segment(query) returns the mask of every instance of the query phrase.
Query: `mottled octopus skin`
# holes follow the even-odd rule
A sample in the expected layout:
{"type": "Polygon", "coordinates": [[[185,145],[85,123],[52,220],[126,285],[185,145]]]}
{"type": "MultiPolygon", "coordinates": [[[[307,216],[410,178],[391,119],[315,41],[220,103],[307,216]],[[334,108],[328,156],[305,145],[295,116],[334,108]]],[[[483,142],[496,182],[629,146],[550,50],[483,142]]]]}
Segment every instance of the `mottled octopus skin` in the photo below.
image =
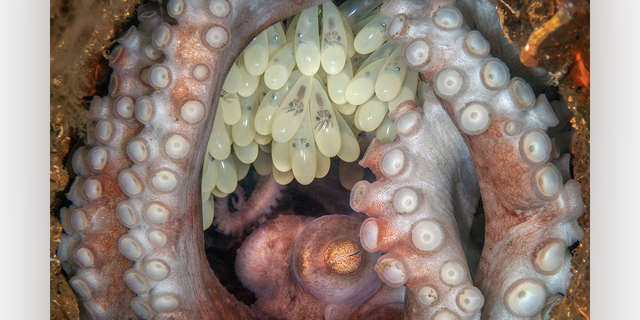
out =
{"type": "MultiPolygon", "coordinates": [[[[557,303],[557,293],[565,294],[570,278],[570,255],[566,247],[582,238],[583,233],[576,220],[584,211],[579,182],[571,179],[563,185],[561,172],[550,162],[551,144],[545,134],[548,127],[556,126],[558,121],[544,94],[535,99],[532,90],[518,86],[521,80],[505,78],[496,85],[483,77],[482,65],[492,59],[489,53],[478,54],[467,47],[464,41],[471,31],[461,20],[462,15],[453,7],[454,1],[436,1],[420,3],[400,0],[386,3],[381,12],[391,17],[388,30],[390,39],[397,41],[405,47],[405,62],[425,75],[434,86],[436,96],[460,130],[476,168],[486,216],[486,236],[481,260],[474,282],[482,291],[486,301],[482,310],[482,319],[516,319],[540,317],[543,306],[557,303]],[[465,108],[479,101],[487,113],[488,124],[481,128],[463,126],[465,108]],[[557,267],[552,270],[545,270],[535,261],[544,246],[565,247],[557,267]],[[508,298],[515,294],[524,299],[534,296],[515,289],[525,282],[540,290],[540,296],[529,305],[517,310],[509,307],[508,298]],[[541,147],[545,154],[532,158],[525,155],[530,145],[525,143],[524,137],[533,132],[545,137],[548,142],[536,145],[531,152],[541,147]],[[407,59],[409,47],[420,40],[429,46],[429,55],[420,61],[407,59]],[[438,27],[435,23],[438,11],[459,14],[457,22],[438,27]],[[557,186],[555,192],[543,193],[538,187],[543,173],[549,173],[547,183],[557,186]],[[457,82],[444,81],[447,72],[461,75],[462,83],[459,88],[449,91],[447,86],[457,82]]],[[[415,299],[415,290],[408,286],[415,279],[410,276],[407,282],[408,289],[407,300],[415,299]]],[[[407,168],[412,176],[431,169],[427,167],[407,168]]],[[[392,245],[381,249],[397,255],[401,247],[392,245]]],[[[379,214],[381,204],[365,210],[367,214],[379,214]]],[[[384,149],[388,150],[404,144],[400,139],[384,149]]],[[[373,201],[381,202],[389,198],[375,194],[373,201]]],[[[392,232],[394,227],[381,227],[381,233],[392,232]]],[[[424,146],[417,144],[408,147],[415,151],[424,146]]],[[[352,195],[352,207],[355,199],[360,198],[355,191],[352,195]]],[[[407,308],[419,302],[406,301],[407,308]]],[[[425,113],[429,109],[425,98],[425,113]]],[[[406,315],[411,316],[408,308],[406,315]]]]}
{"type": "Polygon", "coordinates": [[[228,197],[221,198],[215,202],[215,213],[213,225],[215,225],[218,231],[226,235],[230,235],[236,237],[242,235],[253,223],[258,222],[262,223],[271,212],[272,208],[276,206],[278,200],[282,197],[282,193],[283,186],[277,183],[271,174],[270,175],[261,177],[255,189],[247,200],[245,197],[245,193],[242,187],[238,186],[235,191],[238,197],[237,203],[233,205],[237,209],[237,213],[231,213],[227,205],[228,197]]]}
{"type": "MultiPolygon", "coordinates": [[[[209,10],[209,1],[171,0],[168,13],[178,21],[177,25],[163,24],[156,12],[139,7],[141,26],[129,30],[119,41],[121,49],[114,49],[110,63],[114,70],[109,87],[109,96],[93,99],[86,146],[74,153],[73,166],[78,176],[68,195],[74,205],[60,212],[66,235],[62,235],[58,255],[70,277],[70,283],[81,299],[82,317],[86,319],[252,319],[257,315],[224,289],[207,264],[203,244],[200,188],[205,148],[211,130],[222,84],[233,61],[251,38],[272,24],[322,1],[231,1],[227,15],[215,16],[209,10]],[[204,107],[204,115],[196,121],[187,122],[180,110],[187,101],[199,101],[204,107]],[[207,44],[205,34],[210,27],[220,27],[227,38],[218,49],[207,44]],[[165,149],[167,140],[176,135],[183,137],[180,144],[185,153],[173,158],[165,149]],[[137,141],[144,144],[143,158],[137,157],[127,148],[137,141]],[[167,72],[150,85],[145,76],[155,68],[167,72]],[[197,65],[205,65],[209,76],[199,80],[192,74],[197,65]],[[168,37],[155,42],[153,30],[168,30],[168,37]],[[128,96],[136,105],[135,114],[123,101],[128,96]],[[147,109],[141,101],[150,101],[147,109]]],[[[521,159],[518,144],[523,133],[532,128],[544,129],[558,124],[543,96],[532,109],[511,111],[502,106],[491,109],[491,125],[476,137],[461,133],[475,164],[487,219],[486,241],[475,283],[484,294],[483,319],[517,318],[505,310],[503,297],[509,286],[521,278],[534,279],[543,285],[550,300],[554,293],[564,293],[570,276],[568,257],[557,273],[547,275],[537,272],[532,257],[542,245],[555,238],[569,244],[581,238],[582,232],[574,221],[584,210],[577,182],[570,179],[553,197],[538,197],[531,175],[547,164],[531,165],[521,159]],[[503,128],[508,119],[517,119],[522,126],[515,136],[506,136],[503,128]]],[[[414,39],[423,38],[435,29],[429,25],[434,9],[454,5],[453,1],[431,2],[391,1],[385,5],[383,13],[407,22],[390,38],[406,46],[414,39]]],[[[411,286],[423,279],[439,277],[418,265],[405,233],[409,228],[390,234],[381,250],[400,260],[409,262],[408,275],[420,274],[423,278],[408,277],[405,304],[405,317],[425,316],[436,312],[421,305],[411,286]]],[[[430,62],[414,67],[433,82],[437,72],[451,65],[480,69],[479,59],[467,64],[458,42],[467,29],[464,24],[458,30],[432,33],[430,62]]],[[[476,81],[462,94],[451,99],[438,98],[457,126],[459,110],[480,82],[476,81]]],[[[448,213],[474,208],[473,197],[464,197],[466,203],[440,201],[448,206],[448,213]]],[[[497,96],[508,97],[507,88],[496,91],[480,91],[475,99],[487,100],[497,96]]],[[[459,243],[447,243],[457,258],[464,259],[459,243]]],[[[455,234],[460,227],[448,222],[447,232],[455,234]]],[[[402,225],[402,220],[394,221],[385,216],[387,226],[402,225]]],[[[410,150],[424,148],[421,143],[411,143],[410,150]]],[[[389,181],[385,196],[394,193],[389,181]]],[[[455,299],[436,303],[455,305],[455,299]]],[[[470,312],[465,318],[477,318],[477,312],[470,312]]],[[[463,157],[454,159],[464,164],[468,160],[463,157]]],[[[460,175],[467,179],[474,180],[473,175],[460,175]]],[[[472,187],[460,190],[470,193],[472,187]]],[[[411,108],[398,109],[398,114],[411,108]]]]}
{"type": "MultiPolygon", "coordinates": [[[[149,61],[144,55],[143,44],[137,45],[135,27],[120,40],[124,52],[113,58],[114,74],[111,78],[109,96],[92,104],[91,111],[94,121],[107,118],[117,127],[106,145],[110,146],[108,164],[102,171],[74,170],[83,176],[76,181],[69,196],[75,206],[82,208],[86,214],[90,229],[76,230],[67,223],[65,232],[76,235],[63,240],[59,251],[61,260],[69,264],[68,271],[74,276],[70,282],[82,299],[83,318],[112,319],[146,318],[205,319],[246,319],[255,317],[248,307],[239,302],[222,287],[206,262],[202,229],[200,184],[205,149],[195,147],[206,145],[223,81],[233,61],[251,38],[270,25],[322,1],[241,1],[229,4],[230,10],[225,17],[216,17],[208,10],[208,1],[183,1],[181,14],[172,14],[179,24],[172,26],[164,24],[170,31],[170,38],[161,49],[166,58],[149,61]],[[150,116],[136,107],[136,120],[121,119],[113,114],[113,101],[128,94],[138,102],[145,93],[153,105],[150,116]],[[169,84],[163,88],[142,85],[145,91],[135,91],[136,78],[142,74],[142,67],[154,64],[169,69],[169,84]],[[179,159],[171,159],[164,149],[165,139],[179,133],[189,144],[189,154],[179,159]],[[206,107],[204,116],[199,122],[189,123],[181,117],[181,106],[188,101],[198,101],[206,107]],[[204,44],[203,32],[214,26],[222,27],[228,38],[220,49],[204,44]],[[134,164],[127,157],[127,143],[133,139],[140,139],[145,143],[147,158],[134,164]],[[137,220],[128,231],[118,222],[116,206],[128,197],[127,204],[137,220]],[[151,204],[162,205],[169,213],[167,220],[160,223],[151,223],[146,213],[151,204]],[[157,178],[174,176],[178,182],[168,191],[161,191],[154,187],[151,180],[162,171],[169,172],[157,178]],[[82,188],[83,181],[96,181],[100,181],[103,194],[97,199],[88,199],[82,188]],[[85,266],[76,263],[75,255],[86,246],[96,263],[85,266]],[[192,71],[200,63],[209,69],[209,76],[202,83],[193,77],[192,71]],[[135,194],[121,190],[126,183],[122,177],[127,173],[136,179],[128,186],[141,187],[142,191],[135,194]],[[123,281],[125,270],[135,284],[134,288],[127,288],[123,281]],[[124,259],[121,248],[129,249],[129,261],[124,259]],[[149,277],[149,269],[156,275],[167,274],[154,280],[149,277]],[[156,246],[148,239],[151,234],[156,246]],[[140,125],[139,121],[145,125],[139,133],[140,125]],[[143,59],[139,65],[134,58],[143,59]]],[[[88,149],[103,144],[90,133],[87,143],[88,149]]],[[[87,160],[78,153],[78,168],[87,168],[87,160]]],[[[95,128],[92,121],[87,127],[95,128]]]]}
{"type": "Polygon", "coordinates": [[[430,319],[440,312],[454,312],[464,319],[480,319],[481,301],[475,308],[462,311],[456,302],[458,295],[465,290],[479,290],[474,288],[459,235],[468,234],[479,196],[478,182],[474,166],[466,146],[460,136],[456,134],[456,128],[440,105],[433,93],[429,90],[422,109],[418,109],[413,101],[408,101],[397,107],[391,115],[396,124],[398,136],[392,144],[384,145],[375,139],[361,162],[362,166],[369,167],[376,175],[377,181],[372,183],[361,181],[354,186],[351,195],[351,206],[355,211],[364,212],[371,217],[363,223],[360,236],[365,250],[372,252],[381,251],[387,253],[379,258],[376,268],[383,280],[391,286],[407,286],[407,296],[417,297],[425,287],[434,289],[438,298],[430,306],[407,299],[405,317],[412,319],[430,319]],[[424,250],[417,247],[412,237],[417,224],[428,222],[439,225],[443,233],[441,243],[432,249],[424,250]],[[458,275],[461,279],[454,282],[442,280],[441,271],[446,263],[454,263],[462,267],[458,275]],[[385,261],[395,261],[401,265],[404,275],[402,281],[391,281],[384,274],[385,268],[390,264],[385,261]],[[408,198],[401,197],[401,190],[410,190],[418,196],[414,199],[410,199],[412,210],[403,210],[403,204],[408,198]],[[390,156],[399,151],[403,152],[403,159],[394,162],[390,156]],[[368,226],[377,228],[377,234],[373,234],[373,240],[368,240],[368,226]],[[389,167],[397,168],[397,172],[389,171],[389,167]],[[460,232],[456,220],[461,222],[460,232]]]}
{"type": "MultiPolygon", "coordinates": [[[[138,75],[143,68],[153,63],[139,53],[141,48],[150,43],[149,34],[162,20],[156,11],[141,11],[139,29],[133,28],[119,40],[122,47],[118,56],[110,59],[110,65],[117,70],[112,76],[112,83],[118,83],[119,96],[95,97],[91,104],[89,128],[94,129],[101,120],[108,119],[115,128],[113,136],[105,140],[97,137],[93,129],[88,132],[87,145],[77,150],[73,157],[73,169],[79,176],[72,186],[68,196],[74,205],[61,210],[61,220],[66,233],[61,235],[61,243],[57,254],[71,278],[69,283],[83,300],[84,308],[95,318],[119,318],[123,319],[136,318],[128,303],[136,296],[122,281],[121,275],[134,264],[118,252],[117,245],[118,238],[127,232],[127,228],[120,224],[113,213],[117,204],[128,198],[117,185],[117,177],[121,170],[129,167],[134,163],[126,156],[126,146],[130,139],[140,132],[142,126],[130,114],[128,118],[114,115],[113,105],[116,97],[137,96],[150,93],[152,90],[138,81],[138,75]],[[100,149],[108,151],[108,161],[89,162],[90,153],[100,149]],[[87,262],[93,260],[93,265],[79,264],[74,255],[84,251],[87,262]],[[98,191],[90,198],[87,193],[90,187],[89,181],[99,181],[98,191]]],[[[89,314],[82,315],[88,318],[89,314]]]]}
{"type": "Polygon", "coordinates": [[[236,260],[236,272],[242,284],[256,294],[257,302],[252,306],[259,318],[296,319],[386,319],[383,315],[389,315],[392,319],[401,317],[404,305],[404,288],[393,288],[381,282],[373,268],[378,255],[363,251],[359,243],[359,231],[361,220],[343,215],[329,215],[315,219],[303,216],[281,215],[276,219],[268,222],[252,233],[245,241],[239,250],[236,260]],[[332,270],[325,260],[325,253],[332,244],[346,240],[356,245],[362,262],[355,271],[339,274],[332,270]]]}

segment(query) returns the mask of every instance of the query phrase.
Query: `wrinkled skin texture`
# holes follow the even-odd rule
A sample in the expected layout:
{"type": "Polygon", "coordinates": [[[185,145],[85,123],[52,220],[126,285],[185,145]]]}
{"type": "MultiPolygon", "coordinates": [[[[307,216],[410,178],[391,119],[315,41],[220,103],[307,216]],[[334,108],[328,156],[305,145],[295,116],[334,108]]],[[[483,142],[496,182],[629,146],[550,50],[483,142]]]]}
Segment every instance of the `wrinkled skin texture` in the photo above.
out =
{"type": "MultiPolygon", "coordinates": [[[[68,196],[75,205],[61,213],[61,217],[67,236],[63,238],[58,254],[71,278],[70,283],[83,300],[84,317],[129,319],[143,317],[194,319],[245,319],[260,316],[238,301],[223,288],[209,267],[204,256],[199,185],[202,161],[205,151],[197,146],[205,144],[211,130],[215,108],[205,107],[203,119],[188,122],[180,110],[185,101],[196,100],[207,106],[216,106],[223,79],[234,59],[251,38],[270,25],[321,1],[242,2],[232,4],[228,17],[220,18],[198,13],[207,11],[206,5],[188,5],[176,18],[179,24],[171,27],[172,38],[162,50],[164,56],[154,61],[140,53],[150,41],[150,31],[161,23],[152,14],[143,17],[139,30],[132,30],[120,40],[124,50],[110,61],[114,71],[110,86],[110,96],[92,101],[87,147],[74,154],[74,169],[79,175],[68,196]],[[154,112],[143,121],[113,107],[124,95],[138,99],[146,94],[152,102],[154,112]],[[161,63],[170,73],[169,85],[151,84],[156,90],[138,80],[139,72],[155,63],[161,63]],[[171,134],[180,134],[190,143],[190,151],[182,157],[173,158],[164,151],[162,141],[171,134]],[[227,31],[228,39],[221,48],[213,48],[205,43],[204,32],[215,23],[227,31]],[[144,158],[132,159],[127,154],[127,145],[135,137],[145,142],[148,152],[144,158]],[[197,63],[206,65],[210,72],[206,81],[196,81],[190,74],[197,63]],[[168,218],[155,219],[149,208],[153,204],[161,204],[169,213],[168,218]],[[153,177],[177,177],[177,183],[166,191],[153,177]],[[112,212],[135,211],[135,221],[122,223],[112,212]],[[106,165],[102,166],[92,161],[101,159],[95,148],[104,148],[109,157],[106,165]],[[166,273],[153,273],[152,266],[157,266],[166,273]],[[128,201],[125,210],[121,201],[128,201]]],[[[535,190],[512,194],[513,185],[521,185],[517,177],[530,174],[538,168],[521,163],[501,163],[507,159],[519,159],[518,148],[498,149],[493,141],[504,138],[501,129],[507,119],[493,122],[482,136],[462,135],[475,164],[487,219],[487,239],[475,284],[485,295],[484,315],[489,318],[506,316],[502,296],[519,272],[492,263],[499,260],[510,267],[514,264],[530,278],[529,256],[538,244],[528,239],[565,237],[567,245],[580,238],[574,220],[583,210],[578,187],[570,181],[551,199],[540,200],[531,195],[535,190]],[[526,237],[510,231],[523,228],[526,237]]],[[[430,18],[431,7],[399,2],[388,6],[383,13],[392,16],[403,13],[420,23],[430,18]]],[[[424,312],[416,301],[416,292],[407,291],[406,301],[407,317],[424,312]]],[[[568,268],[565,264],[561,273],[546,290],[550,293],[562,292],[568,268]]],[[[457,124],[456,102],[440,98],[442,104],[457,124]]],[[[438,70],[449,63],[445,59],[443,63],[420,70],[432,81],[438,70]]],[[[404,45],[421,34],[408,32],[396,39],[404,45]]],[[[304,292],[309,308],[321,312],[322,307],[304,292]]],[[[517,139],[511,139],[507,145],[517,145],[517,139]]],[[[421,148],[419,143],[409,147],[421,148]]],[[[304,221],[297,224],[300,229],[304,221]]]]}

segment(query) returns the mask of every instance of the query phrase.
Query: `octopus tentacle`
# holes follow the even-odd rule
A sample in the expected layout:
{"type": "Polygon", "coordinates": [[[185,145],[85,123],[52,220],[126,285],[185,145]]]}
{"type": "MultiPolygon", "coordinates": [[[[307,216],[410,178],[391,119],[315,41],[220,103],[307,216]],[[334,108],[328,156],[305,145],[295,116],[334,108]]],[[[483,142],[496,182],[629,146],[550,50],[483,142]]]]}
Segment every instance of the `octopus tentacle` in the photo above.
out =
{"type": "MultiPolygon", "coordinates": [[[[235,300],[220,284],[207,265],[203,247],[202,218],[196,219],[200,213],[200,171],[190,169],[203,162],[204,151],[194,147],[205,142],[209,132],[218,98],[216,94],[235,56],[253,35],[275,22],[318,2],[276,3],[270,7],[255,1],[239,3],[172,0],[168,5],[168,12],[179,22],[174,27],[155,19],[155,25],[146,26],[142,23],[138,34],[134,28],[130,30],[113,53],[114,70],[109,87],[110,98],[94,100],[91,111],[98,124],[89,124],[89,131],[95,130],[96,139],[89,139],[89,145],[103,143],[113,148],[109,150],[110,162],[100,173],[87,179],[78,179],[69,196],[79,207],[84,201],[79,185],[84,183],[89,202],[84,204],[86,218],[104,238],[85,240],[62,240],[60,259],[72,264],[76,261],[83,262],[71,284],[83,295],[85,308],[96,318],[106,319],[116,315],[145,318],[170,316],[186,318],[253,318],[248,308],[235,300]],[[135,102],[135,119],[122,118],[117,102],[129,95],[135,102]],[[124,65],[124,74],[118,71],[118,62],[124,65]],[[110,219],[111,223],[99,223],[98,219],[110,219]],[[79,247],[75,252],[76,260],[71,256],[71,249],[79,247]],[[124,217],[119,227],[115,216],[124,217]],[[89,273],[99,275],[89,279],[89,273]],[[140,123],[145,125],[140,133],[140,123]]],[[[150,13],[141,12],[141,20],[154,16],[150,13]]],[[[75,157],[81,157],[87,152],[83,148],[75,157]]],[[[86,173],[83,165],[79,165],[79,173],[86,173]]],[[[74,229],[66,225],[67,233],[73,233],[74,229]]]]}
{"type": "MultiPolygon", "coordinates": [[[[570,255],[566,247],[582,238],[582,231],[575,221],[585,211],[578,182],[570,179],[564,186],[561,172],[549,162],[552,148],[546,129],[557,125],[558,121],[545,96],[541,95],[536,99],[530,86],[520,78],[510,79],[509,70],[501,60],[490,57],[488,42],[480,35],[466,26],[458,9],[452,6],[454,1],[435,1],[422,5],[408,13],[406,0],[387,3],[382,12],[393,17],[388,30],[391,37],[405,46],[405,59],[433,83],[436,94],[459,129],[468,147],[477,170],[486,218],[485,245],[475,281],[486,297],[486,305],[482,312],[484,317],[501,319],[536,316],[547,303],[547,298],[558,293],[564,294],[570,278],[570,255]],[[407,16],[418,11],[418,16],[407,16]]],[[[549,303],[558,301],[550,298],[549,303]]]]}
{"type": "MultiPolygon", "coordinates": [[[[526,318],[541,315],[565,290],[570,277],[570,256],[566,247],[583,236],[575,220],[584,210],[577,182],[552,163],[567,165],[567,156],[550,155],[553,145],[545,131],[559,123],[543,94],[536,99],[532,88],[520,78],[513,78],[504,62],[489,55],[491,44],[479,32],[470,30],[453,0],[387,2],[381,11],[390,18],[376,17],[389,39],[399,42],[404,62],[427,77],[434,87],[425,94],[422,112],[409,100],[390,113],[399,136],[393,144],[384,146],[375,140],[361,163],[374,171],[379,181],[357,183],[350,200],[353,207],[372,216],[363,223],[326,223],[330,218],[308,219],[283,216],[258,229],[246,244],[250,251],[260,251],[263,240],[276,238],[275,252],[267,253],[267,262],[255,263],[256,256],[239,255],[238,273],[260,298],[252,310],[239,302],[223,287],[208,266],[204,251],[201,183],[204,148],[211,133],[224,80],[240,50],[269,25],[321,2],[316,0],[284,1],[170,0],[166,9],[177,25],[163,24],[156,11],[139,6],[141,26],[129,30],[113,51],[110,64],[114,69],[107,98],[96,97],[91,105],[87,144],[74,154],[73,169],[80,175],[67,195],[74,205],[60,211],[64,229],[58,253],[73,288],[83,300],[83,318],[232,319],[278,316],[297,319],[309,312],[313,317],[367,319],[396,314],[404,299],[406,317],[459,318],[476,319],[482,316],[488,318],[526,318]],[[487,237],[474,286],[464,252],[480,192],[487,216],[487,237]],[[269,296],[263,279],[255,279],[268,271],[288,281],[281,297],[269,296]],[[316,275],[305,274],[308,266],[341,274],[345,269],[366,274],[364,284],[332,274],[316,275]],[[355,267],[349,263],[359,255],[369,257],[370,263],[355,267]],[[349,289],[343,292],[326,289],[324,281],[349,289]],[[384,251],[373,269],[375,254],[361,252],[360,246],[369,252],[384,251]],[[306,264],[308,256],[330,258],[306,264]],[[336,242],[336,237],[349,235],[349,242],[336,242]]],[[[271,207],[271,202],[256,204],[259,208],[271,207]]]]}
{"type": "Polygon", "coordinates": [[[382,145],[375,139],[360,164],[369,168],[376,174],[377,181],[372,183],[364,181],[358,182],[351,191],[351,207],[370,216],[363,224],[360,233],[363,246],[369,252],[383,251],[387,253],[379,258],[376,269],[385,283],[395,287],[405,285],[407,289],[406,318],[430,318],[440,314],[467,319],[478,319],[484,301],[482,295],[473,285],[459,235],[468,234],[471,223],[459,230],[456,217],[469,222],[473,217],[479,196],[478,182],[469,152],[457,131],[431,90],[426,94],[423,109],[418,109],[413,101],[406,101],[391,113],[399,136],[390,145],[382,145]]]}
{"type": "Polygon", "coordinates": [[[300,216],[283,215],[268,222],[250,235],[239,250],[236,260],[237,274],[243,285],[255,293],[258,301],[252,306],[259,318],[298,319],[374,319],[383,314],[398,318],[402,312],[402,302],[404,298],[404,288],[393,288],[382,283],[374,271],[373,267],[379,254],[372,254],[362,250],[359,239],[360,220],[345,215],[330,215],[315,219],[300,216]]]}
{"type": "Polygon", "coordinates": [[[262,176],[255,189],[252,193],[249,198],[245,200],[244,192],[240,186],[237,187],[236,192],[238,196],[238,201],[235,205],[238,213],[230,213],[227,203],[228,196],[215,201],[215,208],[214,225],[217,225],[217,230],[226,235],[239,236],[255,222],[262,219],[266,215],[270,214],[273,207],[277,206],[277,202],[282,196],[282,191],[284,187],[276,182],[272,175],[262,176]]]}

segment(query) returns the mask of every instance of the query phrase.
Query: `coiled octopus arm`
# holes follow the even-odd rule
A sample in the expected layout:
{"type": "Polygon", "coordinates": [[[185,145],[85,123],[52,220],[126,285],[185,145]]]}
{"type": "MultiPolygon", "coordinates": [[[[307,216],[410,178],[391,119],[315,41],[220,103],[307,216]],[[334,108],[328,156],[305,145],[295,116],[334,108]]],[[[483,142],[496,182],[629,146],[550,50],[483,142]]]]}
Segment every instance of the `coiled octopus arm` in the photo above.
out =
{"type": "Polygon", "coordinates": [[[205,150],[195,147],[206,144],[211,128],[223,81],[234,59],[251,38],[270,25],[321,1],[244,1],[240,2],[171,0],[168,5],[168,13],[178,21],[177,25],[162,24],[157,13],[140,13],[140,34],[133,26],[122,39],[110,62],[114,69],[109,86],[109,97],[95,99],[91,106],[92,121],[89,125],[88,147],[74,154],[74,170],[82,176],[75,183],[68,196],[76,206],[62,212],[68,237],[62,237],[59,255],[73,277],[70,283],[83,299],[83,318],[110,319],[150,318],[213,319],[245,319],[254,317],[251,311],[226,291],[206,263],[202,230],[200,183],[202,172],[196,169],[203,162],[205,150]]]}
{"type": "Polygon", "coordinates": [[[84,301],[81,316],[101,319],[114,317],[124,319],[136,316],[128,305],[135,294],[124,285],[121,278],[112,275],[121,275],[134,264],[120,253],[115,245],[120,237],[127,232],[127,228],[120,223],[114,214],[117,204],[127,198],[118,185],[118,173],[134,164],[126,154],[127,143],[143,128],[133,117],[135,97],[149,93],[153,90],[139,81],[139,74],[153,63],[141,53],[143,48],[151,43],[150,37],[151,31],[162,22],[158,12],[149,7],[139,6],[139,28],[132,27],[119,41],[120,45],[114,49],[109,63],[114,69],[111,80],[110,92],[117,93],[103,98],[95,97],[91,103],[86,145],[75,152],[72,159],[73,169],[78,175],[67,196],[74,205],[61,209],[61,220],[66,234],[61,234],[61,243],[57,253],[67,273],[71,276],[70,284],[84,301]]]}
{"type": "MultiPolygon", "coordinates": [[[[471,31],[464,23],[461,13],[450,0],[425,2],[404,1],[400,0],[387,2],[381,11],[392,18],[387,29],[390,38],[404,45],[404,59],[407,64],[424,74],[433,85],[435,95],[459,129],[473,159],[478,176],[486,218],[485,245],[475,281],[485,298],[482,316],[487,319],[517,319],[538,317],[557,301],[557,293],[565,294],[570,278],[570,255],[567,246],[582,238],[583,233],[576,220],[584,211],[579,182],[570,179],[564,186],[561,171],[550,162],[551,142],[546,133],[547,128],[558,125],[558,121],[545,96],[541,95],[536,98],[530,86],[520,78],[510,78],[509,70],[503,62],[490,56],[488,42],[476,31],[471,31]]],[[[406,306],[424,304],[423,297],[412,284],[422,280],[420,270],[407,263],[416,254],[408,250],[402,255],[401,243],[396,226],[378,223],[374,233],[384,246],[378,244],[375,249],[389,250],[400,269],[394,273],[408,285],[406,306]],[[386,234],[392,241],[384,241],[386,234]]],[[[411,166],[411,156],[397,156],[400,160],[385,162],[394,156],[390,150],[407,143],[400,137],[382,156],[379,170],[384,174],[383,167],[394,168],[402,176],[407,169],[413,177],[419,175],[411,166]]],[[[384,196],[367,209],[376,215],[381,208],[396,213],[383,202],[384,196]]],[[[390,268],[380,260],[377,267],[382,279],[388,278],[387,272],[390,268]]],[[[366,249],[368,240],[368,224],[364,222],[361,233],[366,249]]],[[[352,203],[357,209],[360,195],[352,192],[352,203]]],[[[405,239],[409,238],[408,227],[401,231],[405,239]]],[[[399,132],[403,126],[399,119],[395,121],[399,132]]],[[[463,297],[457,303],[474,301],[463,297]]],[[[402,190],[403,183],[397,183],[394,187],[402,190]]],[[[451,319],[462,316],[450,314],[451,319]]],[[[401,212],[393,201],[396,212],[401,212]]],[[[425,98],[425,113],[428,106],[425,98]]]]}

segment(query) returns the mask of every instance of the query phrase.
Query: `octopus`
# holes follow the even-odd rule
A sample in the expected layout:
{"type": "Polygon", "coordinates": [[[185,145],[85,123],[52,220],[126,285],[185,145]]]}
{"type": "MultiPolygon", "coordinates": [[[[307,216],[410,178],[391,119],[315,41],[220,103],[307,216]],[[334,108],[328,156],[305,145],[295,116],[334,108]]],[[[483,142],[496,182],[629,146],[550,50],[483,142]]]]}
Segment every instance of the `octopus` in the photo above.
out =
{"type": "Polygon", "coordinates": [[[343,46],[341,42],[341,38],[339,34],[335,29],[336,28],[335,21],[331,18],[329,19],[328,20],[328,26],[329,30],[325,35],[323,40],[325,44],[332,46],[336,45],[343,46]]]}
{"type": "MultiPolygon", "coordinates": [[[[560,123],[544,93],[548,74],[492,57],[490,48],[499,47],[498,32],[481,21],[497,17],[489,12],[466,24],[461,10],[450,0],[416,1],[396,0],[385,3],[381,12],[391,18],[386,30],[389,39],[403,45],[405,62],[433,84],[420,108],[410,99],[391,112],[399,137],[387,146],[374,139],[361,161],[376,177],[356,184],[351,191],[349,203],[354,212],[346,215],[330,212],[316,219],[298,215],[281,215],[262,224],[249,235],[238,252],[235,271],[245,287],[255,293],[257,301],[250,308],[230,294],[210,268],[205,255],[199,191],[204,150],[212,125],[225,74],[244,46],[264,28],[322,1],[206,1],[170,0],[166,11],[178,24],[164,23],[157,12],[140,10],[139,23],[120,38],[108,61],[113,69],[107,95],[92,100],[86,143],[73,154],[72,163],[77,176],[67,196],[73,204],[59,213],[65,231],[57,254],[81,303],[81,317],[89,319],[189,319],[320,318],[353,319],[411,318],[442,319],[517,319],[545,316],[566,290],[571,276],[571,254],[567,248],[584,236],[576,220],[584,212],[579,183],[570,178],[567,157],[560,154],[559,143],[546,134],[560,123]],[[466,251],[480,195],[486,218],[484,245],[473,279],[466,251]],[[469,25],[483,28],[479,33],[469,25]]],[[[487,9],[463,2],[461,9],[487,9]]],[[[507,49],[504,57],[518,56],[507,49]]]]}
{"type": "Polygon", "coordinates": [[[289,103],[287,108],[283,110],[285,112],[283,113],[288,113],[293,112],[294,117],[303,112],[304,108],[304,103],[302,100],[304,96],[306,89],[305,85],[301,86],[296,94],[295,98],[289,103]]]}
{"type": "Polygon", "coordinates": [[[315,97],[320,110],[316,114],[315,119],[317,123],[314,129],[317,129],[318,131],[327,129],[330,124],[333,128],[333,123],[331,119],[332,117],[331,113],[325,108],[324,103],[322,99],[318,93],[315,97]]]}

